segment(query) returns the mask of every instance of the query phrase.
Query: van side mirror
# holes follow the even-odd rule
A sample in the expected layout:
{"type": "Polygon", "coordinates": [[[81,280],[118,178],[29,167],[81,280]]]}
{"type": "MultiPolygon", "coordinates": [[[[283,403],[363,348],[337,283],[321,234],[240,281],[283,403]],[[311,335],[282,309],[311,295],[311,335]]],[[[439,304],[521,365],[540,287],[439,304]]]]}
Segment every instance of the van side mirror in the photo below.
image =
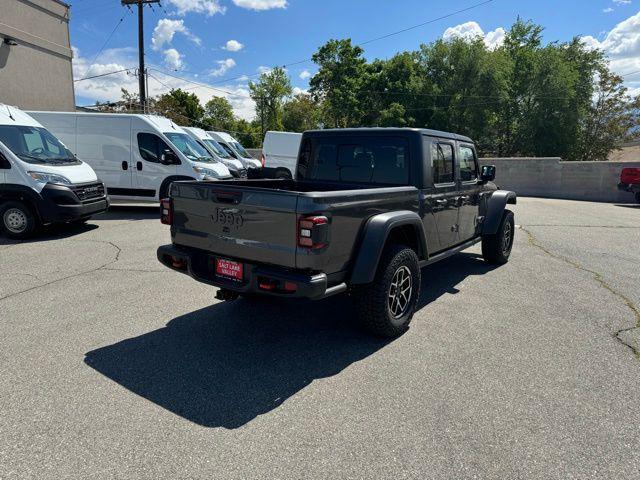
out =
{"type": "Polygon", "coordinates": [[[169,149],[165,149],[161,155],[160,159],[160,163],[164,165],[169,165],[178,164],[179,162],[178,158],[175,153],[171,150],[169,149]]]}
{"type": "Polygon", "coordinates": [[[481,181],[486,183],[487,182],[493,181],[495,178],[496,173],[496,169],[495,165],[483,165],[481,169],[481,181]]]}
{"type": "Polygon", "coordinates": [[[11,165],[3,153],[0,150],[0,169],[10,169],[11,167],[11,165]]]}

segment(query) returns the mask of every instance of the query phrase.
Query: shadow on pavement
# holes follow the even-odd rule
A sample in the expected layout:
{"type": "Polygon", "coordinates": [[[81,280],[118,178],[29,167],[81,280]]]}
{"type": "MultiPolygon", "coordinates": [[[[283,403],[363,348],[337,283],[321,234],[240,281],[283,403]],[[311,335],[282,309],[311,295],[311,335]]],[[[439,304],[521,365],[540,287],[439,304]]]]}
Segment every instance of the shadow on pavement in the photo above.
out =
{"type": "MultiPolygon", "coordinates": [[[[85,357],[86,364],[129,390],[186,419],[206,427],[238,428],[260,415],[275,409],[314,380],[332,376],[383,348],[390,340],[373,338],[357,328],[352,321],[355,313],[350,297],[342,295],[315,302],[276,299],[240,300],[216,304],[173,319],[163,328],[88,352],[85,357]]],[[[472,254],[461,255],[424,270],[424,286],[420,301],[421,308],[445,293],[456,293],[455,285],[468,276],[482,274],[491,268],[472,254]]]]}
{"type": "Polygon", "coordinates": [[[98,228],[98,226],[90,223],[70,223],[68,224],[54,224],[43,227],[30,238],[20,240],[12,239],[3,235],[3,232],[0,231],[0,245],[11,245],[18,244],[35,243],[51,241],[73,237],[90,231],[98,228]]]}
{"type": "Polygon", "coordinates": [[[159,204],[139,205],[115,205],[111,204],[107,212],[95,216],[96,220],[106,221],[113,220],[141,220],[156,219],[160,221],[159,204]]]}
{"type": "Polygon", "coordinates": [[[615,204],[615,206],[624,208],[639,209],[640,209],[640,204],[615,204]]]}

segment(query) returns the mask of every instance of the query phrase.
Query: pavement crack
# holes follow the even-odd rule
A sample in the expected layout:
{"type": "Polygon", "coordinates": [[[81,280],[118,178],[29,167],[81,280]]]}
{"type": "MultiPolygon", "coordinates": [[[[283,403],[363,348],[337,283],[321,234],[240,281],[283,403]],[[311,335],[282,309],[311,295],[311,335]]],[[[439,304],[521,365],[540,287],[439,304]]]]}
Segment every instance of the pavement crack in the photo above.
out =
{"type": "Polygon", "coordinates": [[[116,251],[116,253],[112,260],[97,267],[89,270],[83,271],[60,278],[49,281],[36,286],[0,297],[0,301],[4,300],[32,291],[63,281],[101,270],[117,262],[119,259],[122,249],[114,243],[109,241],[87,240],[82,240],[89,242],[106,244],[112,246],[116,251]]]}
{"type": "MultiPolygon", "coordinates": [[[[552,252],[538,241],[532,232],[522,225],[518,227],[527,234],[530,245],[539,249],[549,256],[565,263],[578,270],[591,274],[594,280],[620,300],[633,314],[636,322],[635,326],[622,329],[616,331],[612,334],[615,339],[622,344],[631,349],[638,359],[640,359],[640,347],[632,342],[624,339],[619,335],[636,329],[640,329],[640,308],[627,296],[608,283],[601,273],[594,271],[567,257],[552,252]]],[[[527,227],[536,226],[540,225],[527,225],[527,227]]]]}

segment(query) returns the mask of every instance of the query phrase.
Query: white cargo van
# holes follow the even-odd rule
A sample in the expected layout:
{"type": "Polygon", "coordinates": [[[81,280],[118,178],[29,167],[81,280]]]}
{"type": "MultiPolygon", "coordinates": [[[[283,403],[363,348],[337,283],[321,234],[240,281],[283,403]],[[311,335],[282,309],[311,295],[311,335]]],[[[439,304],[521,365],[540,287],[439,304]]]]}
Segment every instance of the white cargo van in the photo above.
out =
{"type": "Polygon", "coordinates": [[[239,160],[233,157],[215,140],[203,129],[195,127],[186,127],[182,126],[181,128],[189,134],[204,147],[207,149],[212,156],[223,163],[227,167],[234,178],[247,178],[247,171],[243,163],[239,160]]]}
{"type": "Polygon", "coordinates": [[[263,144],[262,162],[264,169],[265,176],[272,178],[293,178],[295,175],[298,153],[300,146],[302,133],[267,131],[265,137],[263,144]]]}
{"type": "Polygon", "coordinates": [[[242,161],[247,168],[261,168],[262,166],[260,161],[252,157],[236,139],[226,132],[218,132],[208,131],[212,138],[216,140],[232,156],[242,161]]]}
{"type": "Polygon", "coordinates": [[[104,182],[111,200],[156,202],[167,195],[171,182],[179,180],[212,180],[233,178],[226,166],[215,159],[180,127],[167,118],[151,115],[104,113],[50,112],[29,112],[33,116],[63,141],[71,151],[91,165],[104,182]]]}
{"type": "Polygon", "coordinates": [[[109,205],[104,186],[90,166],[77,158],[53,135],[28,114],[14,107],[0,104],[0,229],[12,238],[26,238],[41,225],[85,221],[93,215],[105,211],[109,205]]]}

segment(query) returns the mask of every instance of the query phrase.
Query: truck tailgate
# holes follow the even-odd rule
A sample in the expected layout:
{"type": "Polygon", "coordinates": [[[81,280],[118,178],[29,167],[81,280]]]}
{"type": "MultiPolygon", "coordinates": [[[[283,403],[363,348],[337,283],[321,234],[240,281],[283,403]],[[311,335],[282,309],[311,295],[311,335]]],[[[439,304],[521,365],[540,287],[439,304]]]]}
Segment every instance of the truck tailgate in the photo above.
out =
{"type": "Polygon", "coordinates": [[[295,268],[297,239],[296,234],[297,217],[296,213],[297,193],[282,191],[211,183],[177,183],[172,186],[174,244],[202,249],[220,256],[273,264],[295,268]]]}

